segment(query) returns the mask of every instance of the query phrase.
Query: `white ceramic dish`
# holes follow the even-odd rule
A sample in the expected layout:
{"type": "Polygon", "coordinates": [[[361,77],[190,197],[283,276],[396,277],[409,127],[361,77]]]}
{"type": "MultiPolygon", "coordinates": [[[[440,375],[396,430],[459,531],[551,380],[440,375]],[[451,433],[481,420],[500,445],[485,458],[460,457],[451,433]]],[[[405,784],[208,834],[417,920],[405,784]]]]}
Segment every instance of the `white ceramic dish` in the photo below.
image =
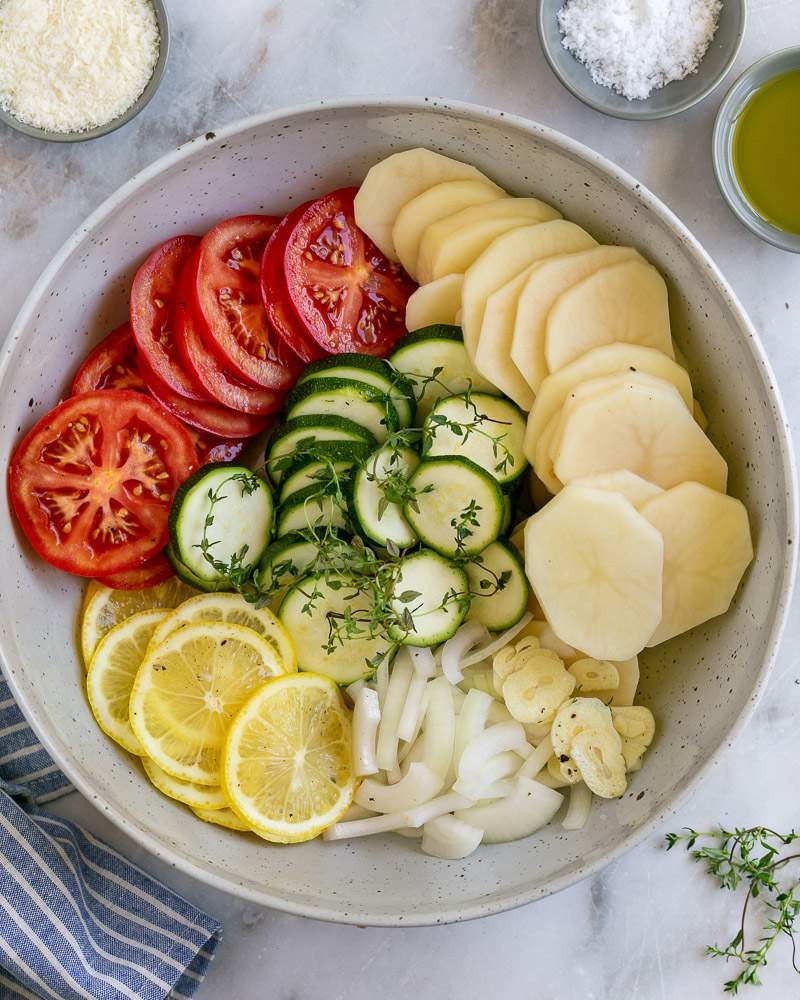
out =
{"type": "Polygon", "coordinates": [[[557,826],[516,844],[484,848],[463,862],[448,863],[423,856],[410,841],[392,836],[284,849],[192,820],[185,809],[150,789],[136,766],[98,731],[84,700],[77,657],[69,645],[82,588],[76,581],[44,565],[25,543],[7,508],[0,520],[0,546],[6,560],[0,603],[0,648],[13,690],[47,747],[78,788],[117,825],[151,851],[198,878],[251,900],[300,914],[356,924],[412,925],[462,920],[505,910],[556,891],[597,870],[650,833],[714,764],[747,719],[766,682],[782,629],[792,585],[796,518],[795,479],[785,419],[771,372],[752,326],[713,263],[679,221],[635,180],[580,144],[523,119],[465,105],[413,100],[325,103],[249,119],[213,136],[210,132],[160,160],[122,187],[70,238],[38,281],[7,340],[0,370],[3,411],[0,450],[4,464],[23,430],[65,393],[69,376],[86,349],[123,318],[131,275],[152,244],[181,231],[200,232],[223,216],[249,211],[280,211],[333,187],[359,181],[369,166],[393,150],[423,144],[473,163],[514,193],[545,197],[602,241],[635,244],[668,277],[675,334],[685,354],[715,442],[730,462],[730,490],[748,504],[757,547],[755,561],[729,614],[644,656],[642,696],[660,723],[657,742],[622,800],[597,804],[584,831],[566,834],[557,826]]]}

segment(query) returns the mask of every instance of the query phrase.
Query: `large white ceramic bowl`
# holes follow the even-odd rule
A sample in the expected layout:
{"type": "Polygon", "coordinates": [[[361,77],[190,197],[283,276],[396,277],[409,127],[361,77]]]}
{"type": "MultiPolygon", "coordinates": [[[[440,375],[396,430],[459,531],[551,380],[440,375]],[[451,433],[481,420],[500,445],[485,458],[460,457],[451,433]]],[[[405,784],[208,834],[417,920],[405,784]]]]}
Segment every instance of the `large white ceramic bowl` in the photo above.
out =
{"type": "Polygon", "coordinates": [[[796,513],[794,477],[786,426],[773,377],[749,320],[707,255],[677,219],[635,180],[583,146],[547,128],[502,113],[430,100],[326,103],[249,119],[214,136],[211,132],[168,155],[127,183],[79,228],[38,281],[8,338],[0,370],[1,454],[5,463],[21,433],[66,393],[69,375],[88,348],[125,316],[130,279],[152,245],[178,232],[200,232],[224,216],[252,211],[279,212],[336,186],[358,182],[373,163],[395,150],[422,144],[473,163],[512,192],[546,198],[601,241],[633,244],[658,266],[669,282],[674,333],[689,362],[696,391],[710,420],[710,435],[730,463],[730,488],[748,505],[756,542],[756,558],[729,614],[643,656],[642,698],[658,719],[658,739],[622,800],[596,804],[589,824],[581,833],[564,833],[556,823],[540,835],[509,845],[483,848],[464,862],[447,863],[421,855],[413,842],[394,836],[283,848],[191,820],[185,809],[150,789],[134,762],[102,735],[88,711],[72,637],[82,586],[39,560],[24,541],[8,508],[0,521],[0,547],[4,561],[0,598],[0,648],[13,689],[44,743],[78,788],[117,825],[155,854],[207,882],[258,902],[293,912],[342,922],[404,925],[457,921],[507,909],[553,892],[596,870],[649,833],[712,766],[746,720],[766,681],[784,620],[791,584],[796,513]]]}

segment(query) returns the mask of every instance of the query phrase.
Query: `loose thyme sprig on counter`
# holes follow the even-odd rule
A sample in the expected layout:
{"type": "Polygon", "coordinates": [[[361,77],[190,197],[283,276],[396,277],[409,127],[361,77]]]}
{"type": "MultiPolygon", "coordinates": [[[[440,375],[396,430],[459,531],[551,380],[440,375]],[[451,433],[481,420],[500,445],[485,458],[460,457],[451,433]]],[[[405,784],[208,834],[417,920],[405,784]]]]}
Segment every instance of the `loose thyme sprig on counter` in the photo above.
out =
{"type": "Polygon", "coordinates": [[[782,854],[782,849],[797,840],[800,835],[793,830],[785,834],[761,826],[701,832],[688,828],[682,833],[666,834],[667,851],[682,842],[694,860],[705,863],[707,872],[718,880],[721,888],[734,891],[747,884],[738,931],[726,947],[708,946],[705,954],[738,962],[741,966],[739,973],[724,984],[725,992],[735,996],[743,985],[760,985],[759,971],[767,964],[770,950],[782,935],[791,940],[793,968],[799,973],[796,950],[795,924],[800,913],[800,883],[796,878],[783,884],[778,879],[779,872],[789,863],[800,859],[800,853],[782,854]],[[759,898],[767,910],[756,946],[746,947],[748,909],[751,899],[759,898]],[[694,848],[700,839],[716,842],[716,846],[694,848]]]}

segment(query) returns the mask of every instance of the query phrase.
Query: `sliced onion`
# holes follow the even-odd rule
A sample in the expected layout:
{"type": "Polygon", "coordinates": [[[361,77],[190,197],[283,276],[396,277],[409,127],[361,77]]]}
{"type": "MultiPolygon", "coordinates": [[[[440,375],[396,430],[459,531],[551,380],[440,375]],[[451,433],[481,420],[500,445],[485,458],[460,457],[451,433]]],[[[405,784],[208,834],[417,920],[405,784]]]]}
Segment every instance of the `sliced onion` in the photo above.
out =
{"type": "Polygon", "coordinates": [[[391,814],[387,815],[374,815],[363,819],[346,822],[341,821],[327,828],[322,835],[324,841],[331,841],[355,838],[389,832],[402,828],[406,825],[402,814],[391,814]]]}
{"type": "Polygon", "coordinates": [[[568,807],[562,822],[562,826],[566,830],[576,831],[583,828],[588,819],[592,803],[592,793],[583,781],[571,786],[568,807]]]}
{"type": "Polygon", "coordinates": [[[356,701],[359,693],[365,685],[364,679],[359,679],[345,688],[346,693],[354,705],[356,701]]]}
{"type": "Polygon", "coordinates": [[[420,827],[431,820],[456,810],[466,808],[473,804],[474,800],[451,791],[432,799],[429,801],[406,812],[409,827],[416,828],[420,827]]]}
{"type": "Polygon", "coordinates": [[[528,757],[523,764],[519,771],[519,776],[534,779],[538,774],[545,767],[550,757],[553,753],[553,745],[549,734],[536,745],[535,750],[528,757]]]}
{"type": "MultiPolygon", "coordinates": [[[[397,813],[406,811],[431,799],[442,789],[442,779],[424,763],[413,762],[406,773],[395,785],[384,785],[372,778],[367,778],[362,782],[355,795],[356,803],[368,809],[382,813],[397,813]]],[[[408,826],[408,822],[403,822],[399,825],[408,826]]]]}
{"type": "Polygon", "coordinates": [[[405,704],[413,671],[410,661],[407,657],[398,657],[392,669],[385,698],[382,704],[381,716],[377,739],[376,756],[378,767],[384,770],[391,770],[397,766],[398,736],[399,723],[405,704]]]}
{"type": "Polygon", "coordinates": [[[433,651],[427,647],[417,647],[409,646],[407,649],[414,668],[414,672],[426,679],[430,679],[435,675],[436,669],[436,662],[433,651]]]}
{"type": "Polygon", "coordinates": [[[483,830],[450,816],[444,815],[425,824],[421,847],[424,853],[439,858],[449,860],[458,860],[466,857],[477,849],[483,837],[483,830]]]}
{"type": "Polygon", "coordinates": [[[563,802],[563,795],[537,781],[519,777],[514,780],[514,789],[511,795],[487,804],[477,804],[466,809],[456,811],[456,818],[483,829],[483,843],[501,843],[516,840],[530,835],[551,821],[563,802]]]}
{"type": "Polygon", "coordinates": [[[423,693],[422,700],[420,707],[420,714],[414,731],[410,739],[402,742],[398,749],[398,760],[401,764],[410,755],[415,745],[419,745],[422,742],[420,734],[427,710],[428,700],[428,687],[426,683],[423,693]]]}
{"type": "Polygon", "coordinates": [[[484,660],[477,664],[463,669],[463,678],[458,687],[467,693],[472,689],[477,689],[483,691],[498,700],[502,697],[495,687],[493,673],[492,664],[484,660]]]}
{"type": "Polygon", "coordinates": [[[478,647],[463,657],[461,664],[462,669],[473,665],[492,656],[511,642],[514,637],[526,627],[533,617],[532,612],[526,612],[516,624],[501,634],[486,645],[478,647]]]}
{"type": "Polygon", "coordinates": [[[376,773],[379,769],[376,757],[376,743],[378,728],[381,716],[377,691],[363,685],[355,701],[352,720],[352,757],[355,776],[362,776],[376,773]]]}
{"type": "Polygon", "coordinates": [[[389,785],[393,785],[398,783],[403,778],[403,773],[399,765],[398,765],[386,771],[385,770],[386,782],[389,785]]]}
{"type": "Polygon", "coordinates": [[[493,700],[490,695],[477,689],[472,689],[467,692],[464,703],[459,713],[456,724],[453,761],[456,768],[465,747],[472,739],[485,729],[489,713],[493,700]]]}
{"type": "Polygon", "coordinates": [[[415,734],[419,729],[424,711],[423,705],[427,682],[425,678],[417,672],[413,672],[411,677],[404,707],[398,725],[398,735],[399,739],[407,742],[413,740],[415,734]]]}
{"type": "Polygon", "coordinates": [[[349,822],[359,820],[377,815],[376,813],[361,806],[353,802],[338,822],[349,822]]]}
{"type": "Polygon", "coordinates": [[[513,721],[500,723],[483,730],[468,743],[461,755],[458,766],[458,778],[470,784],[480,780],[483,770],[491,758],[506,751],[514,751],[526,759],[534,749],[527,741],[521,723],[513,721]]]}
{"type": "Polygon", "coordinates": [[[490,794],[489,789],[495,783],[512,775],[518,774],[522,763],[520,756],[515,751],[505,751],[497,754],[488,760],[481,770],[477,779],[472,780],[459,778],[455,783],[452,790],[469,798],[477,800],[497,797],[490,794]]]}
{"type": "Polygon", "coordinates": [[[389,683],[390,671],[390,666],[388,657],[383,659],[377,669],[375,677],[376,687],[379,698],[379,703],[382,709],[385,701],[389,683]]]}
{"type": "Polygon", "coordinates": [[[438,677],[428,683],[428,704],[423,725],[423,759],[428,768],[438,776],[440,782],[444,783],[452,763],[455,733],[455,719],[454,689],[446,678],[438,677]]]}
{"type": "Polygon", "coordinates": [[[441,665],[444,676],[455,686],[463,680],[462,661],[466,653],[479,642],[485,642],[489,637],[489,632],[481,622],[471,621],[462,625],[449,640],[444,643],[441,652],[441,665]]]}
{"type": "Polygon", "coordinates": [[[512,721],[513,717],[503,702],[493,700],[488,714],[487,724],[492,725],[502,722],[512,721]]]}

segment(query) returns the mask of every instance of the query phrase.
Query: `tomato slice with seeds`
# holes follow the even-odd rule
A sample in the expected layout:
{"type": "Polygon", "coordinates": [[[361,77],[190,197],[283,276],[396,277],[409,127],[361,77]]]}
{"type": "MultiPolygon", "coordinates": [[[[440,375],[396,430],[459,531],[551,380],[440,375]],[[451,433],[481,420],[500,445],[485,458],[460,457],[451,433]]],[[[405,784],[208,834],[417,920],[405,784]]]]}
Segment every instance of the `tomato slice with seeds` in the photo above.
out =
{"type": "Polygon", "coordinates": [[[303,362],[308,363],[325,357],[325,352],[308,334],[296,315],[289,299],[284,272],[284,257],[288,239],[295,226],[312,202],[306,202],[295,209],[284,218],[275,230],[266,245],[262,259],[260,276],[262,299],[270,324],[277,337],[303,362]]]}
{"type": "Polygon", "coordinates": [[[167,521],[173,493],[197,466],[196,452],[187,431],[167,412],[148,396],[129,390],[97,390],[68,398],[39,420],[16,449],[9,466],[9,490],[13,508],[29,541],[42,558],[60,569],[80,576],[103,577],[142,565],[164,547],[168,538],[167,521]]]}
{"type": "Polygon", "coordinates": [[[186,425],[187,431],[194,444],[197,453],[198,467],[209,463],[230,462],[236,459],[241,454],[247,439],[232,440],[228,441],[208,434],[186,425]]]}
{"type": "Polygon", "coordinates": [[[97,389],[128,389],[138,391],[146,391],[139,370],[136,346],[132,336],[130,325],[127,321],[107,335],[86,357],[74,376],[70,394],[75,395],[97,389]]]}
{"type": "Polygon", "coordinates": [[[264,415],[276,412],[281,408],[285,393],[273,390],[246,385],[224,371],[217,358],[205,344],[198,320],[191,305],[191,273],[192,259],[191,257],[181,279],[181,286],[175,305],[175,314],[173,322],[178,353],[185,368],[210,397],[221,404],[239,412],[264,415]]]}
{"type": "Polygon", "coordinates": [[[136,273],[131,287],[130,306],[131,329],[139,354],[139,365],[143,376],[150,374],[168,386],[174,392],[188,399],[199,400],[208,399],[208,396],[183,367],[178,356],[173,328],[174,304],[176,298],[179,278],[184,264],[200,241],[197,236],[182,235],[170,239],[159,245],[147,258],[136,273]]]}
{"type": "Polygon", "coordinates": [[[354,219],[353,200],[358,188],[343,188],[314,201],[301,216],[288,238],[284,259],[285,278],[289,296],[296,313],[307,332],[328,354],[354,352],[385,356],[400,337],[405,335],[405,309],[408,298],[417,286],[399,265],[387,259],[357,226],[354,219]]]}
{"type": "Polygon", "coordinates": [[[226,369],[250,385],[285,391],[292,386],[300,369],[298,362],[276,339],[267,319],[260,293],[260,265],[265,245],[280,220],[273,216],[247,215],[224,220],[208,231],[201,241],[194,269],[194,297],[196,309],[208,334],[208,345],[226,369]]]}
{"type": "Polygon", "coordinates": [[[159,553],[138,567],[113,574],[98,579],[99,583],[112,589],[127,590],[134,590],[150,587],[167,580],[174,576],[174,570],[172,565],[163,553],[159,553]]]}

